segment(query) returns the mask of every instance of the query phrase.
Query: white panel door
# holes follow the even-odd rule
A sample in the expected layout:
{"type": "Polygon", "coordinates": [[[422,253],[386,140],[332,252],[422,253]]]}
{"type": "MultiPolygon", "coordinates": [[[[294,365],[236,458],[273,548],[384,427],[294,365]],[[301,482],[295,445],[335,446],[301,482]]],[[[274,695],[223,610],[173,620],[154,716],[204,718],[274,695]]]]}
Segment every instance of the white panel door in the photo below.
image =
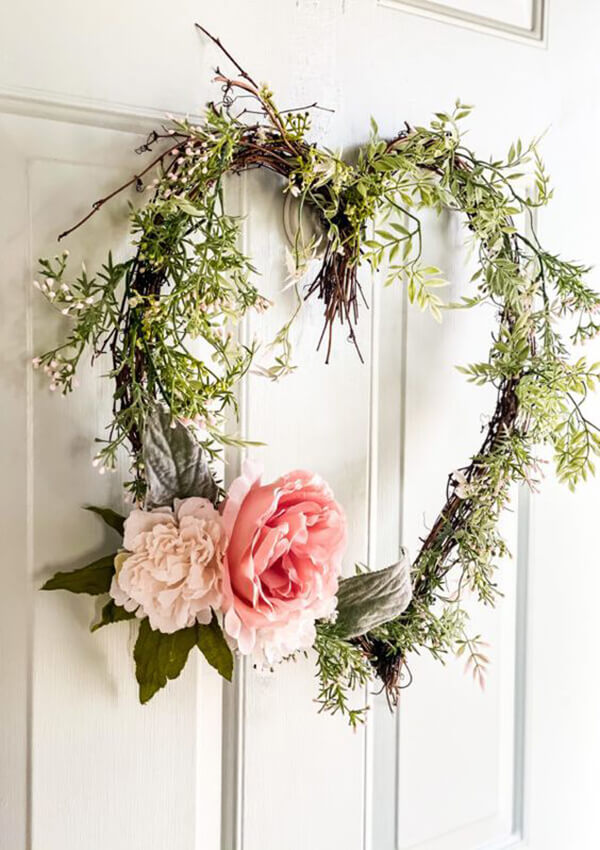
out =
{"type": "MultiPolygon", "coordinates": [[[[70,0],[36,1],[0,9],[1,359],[3,477],[0,495],[3,547],[0,571],[0,850],[488,850],[520,845],[531,850],[595,850],[600,844],[595,811],[600,765],[600,690],[593,626],[600,589],[594,528],[600,487],[593,481],[574,497],[549,480],[539,498],[516,492],[504,526],[515,556],[503,566],[504,599],[496,611],[473,610],[474,625],[491,643],[492,666],[486,692],[474,688],[458,663],[411,659],[414,680],[393,717],[380,696],[358,694],[372,703],[367,726],[353,735],[338,718],[317,715],[312,661],[283,666],[270,674],[239,664],[234,687],[224,687],[205,665],[194,663],[147,707],[137,705],[128,622],[90,636],[93,602],[36,590],[51,570],[105,550],[111,541],[81,504],[108,502],[122,508],[119,475],[99,477],[92,467],[93,440],[106,422],[109,399],[98,362],[67,401],[53,397],[27,362],[64,331],[64,321],[31,288],[37,256],[55,252],[55,234],[80,216],[92,201],[140,166],[133,152],[143,134],[167,111],[196,114],[211,95],[211,68],[226,61],[192,29],[195,17],[220,36],[257,78],[268,80],[282,107],[318,102],[336,111],[316,113],[315,135],[327,146],[352,151],[367,139],[370,114],[388,136],[406,121],[421,123],[459,97],[478,106],[470,120],[470,143],[484,155],[504,153],[515,136],[530,138],[552,125],[543,149],[558,191],[539,221],[542,238],[554,250],[598,264],[595,151],[600,116],[595,42],[600,23],[597,5],[582,0],[500,3],[397,3],[392,0],[227,0],[202,9],[187,0],[165,3],[109,0],[98,10],[70,0]],[[546,48],[510,32],[537,20],[547,6],[546,48]],[[463,18],[478,14],[498,23],[504,38],[463,18]],[[429,18],[406,11],[412,7],[437,7],[429,18]]],[[[315,351],[321,320],[319,304],[307,303],[294,334],[296,372],[276,386],[252,375],[242,388],[242,431],[269,446],[255,450],[271,477],[297,465],[313,468],[331,482],[350,519],[349,572],[355,559],[385,566],[405,543],[412,552],[442,501],[447,475],[474,451],[490,397],[463,382],[452,366],[485,352],[489,323],[479,315],[449,314],[441,327],[407,307],[403,293],[364,279],[371,306],[359,325],[364,366],[341,335],[329,367],[315,351]]],[[[278,328],[293,296],[281,292],[285,277],[281,198],[275,180],[256,174],[231,183],[230,206],[247,217],[243,239],[261,273],[260,285],[276,306],[243,329],[248,336],[278,328]]],[[[446,215],[427,222],[427,254],[453,281],[449,299],[464,289],[468,276],[460,223],[446,215]]],[[[98,262],[108,241],[126,251],[125,202],[122,198],[73,236],[68,246],[75,261],[98,262]]],[[[227,473],[233,475],[241,459],[232,452],[227,473]]]]}

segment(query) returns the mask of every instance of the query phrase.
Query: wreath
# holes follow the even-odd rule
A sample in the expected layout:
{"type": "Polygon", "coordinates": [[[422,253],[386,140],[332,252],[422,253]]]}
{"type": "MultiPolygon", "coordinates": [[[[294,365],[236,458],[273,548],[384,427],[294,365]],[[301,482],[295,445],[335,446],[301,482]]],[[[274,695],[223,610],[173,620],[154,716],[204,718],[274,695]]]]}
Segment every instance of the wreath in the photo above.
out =
{"type": "Polygon", "coordinates": [[[101,473],[114,468],[121,448],[130,452],[131,479],[124,485],[136,506],[126,518],[107,508],[90,507],[124,539],[115,552],[75,571],[57,573],[43,588],[109,596],[93,629],[136,617],[140,623],[133,655],[142,703],[180,672],[195,645],[226,679],[232,679],[233,650],[269,664],[315,650],[321,709],[344,712],[353,726],[364,718],[364,708],[352,708],[350,691],[378,678],[394,706],[411,653],[426,649],[441,660],[448,651],[466,653],[475,677],[481,679],[487,661],[478,638],[469,637],[462,600],[467,591],[490,605],[498,594],[494,569],[507,548],[496,526],[514,483],[537,486],[542,446],[551,446],[558,476],[571,487],[592,472],[600,447],[598,429],[583,415],[582,400],[600,381],[600,364],[569,358],[569,345],[592,338],[600,330],[598,294],[585,283],[586,268],[546,251],[537,239],[532,212],[553,196],[537,144],[514,143],[505,159],[481,160],[464,144],[459,127],[472,108],[459,102],[451,113],[437,113],[428,127],[406,125],[393,139],[382,139],[372,119],[370,139],[351,163],[309,140],[312,109],[279,110],[269,87],[257,83],[214,36],[196,24],[236,68],[233,77],[216,70],[221,100],[209,103],[201,123],[171,118],[136,150],[151,160],[58,239],[72,233],[113,198],[132,186],[149,197],[129,210],[133,250],[126,260],[115,262],[111,253],[97,274],[68,275],[68,253],[40,261],[42,280],[35,285],[73,323],[64,343],[33,360],[49,377],[51,390],[70,393],[83,354],[112,359],[108,376],[114,384],[113,415],[93,461],[101,473]],[[325,481],[304,470],[291,471],[272,483],[261,483],[260,470],[249,461],[226,493],[214,470],[224,446],[245,444],[228,430],[238,386],[261,346],[243,342],[235,330],[248,311],[270,308],[253,282],[256,269],[240,249],[240,220],[226,211],[224,178],[256,168],[274,173],[295,209],[292,258],[297,307],[267,347],[273,362],[260,368],[266,377],[277,380],[293,369],[290,330],[305,298],[321,299],[324,319],[318,342],[328,361],[338,325],[361,357],[354,329],[367,298],[358,279],[361,266],[386,273],[385,285],[405,285],[409,300],[440,321],[444,310],[491,305],[497,318],[487,360],[460,368],[471,382],[492,385],[498,395],[481,443],[468,464],[448,475],[445,501],[411,564],[405,552],[398,563],[376,572],[360,566],[353,577],[340,579],[346,536],[345,514],[325,481]],[[461,213],[479,262],[470,290],[456,305],[442,303],[443,274],[422,262],[422,209],[461,213]],[[301,224],[309,210],[321,235],[306,239],[301,224]],[[524,171],[533,172],[534,191],[523,190],[524,171]],[[514,222],[523,213],[529,224],[523,233],[514,222]],[[303,283],[315,262],[319,269],[309,283],[303,283]]]}

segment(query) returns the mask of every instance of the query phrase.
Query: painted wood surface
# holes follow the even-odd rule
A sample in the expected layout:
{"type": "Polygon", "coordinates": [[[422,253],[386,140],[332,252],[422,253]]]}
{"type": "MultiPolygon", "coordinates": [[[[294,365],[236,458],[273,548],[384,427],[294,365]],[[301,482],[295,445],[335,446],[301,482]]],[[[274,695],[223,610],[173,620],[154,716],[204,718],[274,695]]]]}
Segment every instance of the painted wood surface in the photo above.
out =
{"type": "MultiPolygon", "coordinates": [[[[35,1],[1,10],[0,40],[0,140],[2,273],[0,312],[3,472],[0,619],[0,850],[375,850],[474,850],[521,846],[536,850],[593,850],[600,842],[595,806],[600,758],[600,694],[593,629],[600,586],[594,521],[600,486],[592,481],[573,497],[549,477],[539,498],[516,493],[504,526],[515,557],[503,566],[504,602],[494,611],[473,610],[474,627],[489,636],[492,665],[487,690],[481,694],[452,660],[444,668],[422,657],[410,663],[416,683],[402,694],[400,713],[391,717],[381,696],[365,695],[372,705],[368,726],[354,735],[338,720],[316,714],[311,659],[267,673],[244,664],[232,688],[195,662],[149,706],[136,704],[130,623],[90,636],[94,601],[36,591],[52,568],[107,550],[111,542],[97,520],[79,510],[83,503],[108,501],[122,508],[119,475],[99,477],[91,465],[94,438],[107,420],[109,399],[98,362],[67,401],[55,397],[27,364],[33,353],[58,338],[66,325],[31,287],[36,256],[55,251],[54,235],[124,175],[139,167],[133,151],[142,133],[167,111],[196,114],[211,95],[210,70],[223,59],[190,26],[199,14],[258,78],[268,80],[284,106],[319,102],[336,110],[316,113],[315,136],[349,154],[366,139],[370,114],[390,136],[406,120],[418,124],[459,97],[476,105],[469,141],[484,154],[505,151],[516,134],[529,138],[552,125],[543,149],[557,189],[554,203],[540,218],[541,236],[565,255],[598,262],[595,155],[599,73],[594,52],[600,12],[584,0],[550,2],[546,49],[427,19],[367,0],[259,0],[251,5],[228,0],[207,11],[186,0],[171,4],[108,1],[98,10],[66,0],[50,5],[35,1]]],[[[463,382],[452,366],[484,352],[491,316],[450,314],[441,328],[406,305],[402,291],[377,288],[364,277],[371,308],[360,321],[364,366],[341,334],[330,366],[315,349],[321,318],[318,303],[307,303],[293,336],[298,371],[278,385],[251,374],[242,390],[242,432],[269,445],[251,452],[264,461],[268,478],[296,465],[314,468],[330,481],[350,518],[349,572],[355,559],[385,566],[405,543],[413,554],[442,500],[447,475],[476,449],[489,396],[463,382]]],[[[272,334],[290,307],[280,195],[275,180],[254,174],[229,186],[230,205],[246,216],[243,239],[261,273],[260,286],[276,302],[272,312],[254,316],[243,333],[272,334]]],[[[453,297],[469,284],[460,223],[448,216],[426,223],[427,255],[450,275],[453,297]]],[[[106,210],[69,241],[73,261],[97,262],[108,239],[125,250],[125,198],[106,210]]],[[[234,475],[240,458],[230,452],[225,473],[234,475]]]]}

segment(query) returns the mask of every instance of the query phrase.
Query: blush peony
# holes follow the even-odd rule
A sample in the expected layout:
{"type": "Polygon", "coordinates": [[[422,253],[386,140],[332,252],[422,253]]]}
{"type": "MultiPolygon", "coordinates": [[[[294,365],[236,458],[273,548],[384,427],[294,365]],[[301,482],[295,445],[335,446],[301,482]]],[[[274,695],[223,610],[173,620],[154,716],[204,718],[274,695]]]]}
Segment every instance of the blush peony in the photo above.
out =
{"type": "Polygon", "coordinates": [[[335,611],[338,583],[347,536],[345,516],[328,485],[318,476],[303,470],[293,471],[266,485],[260,483],[260,469],[247,461],[240,477],[232,483],[222,513],[228,544],[225,560],[223,609],[225,631],[236,640],[240,653],[261,652],[268,662],[276,661],[296,650],[311,647],[315,638],[315,620],[329,616],[335,611]]]}
{"type": "Polygon", "coordinates": [[[125,522],[124,545],[128,551],[120,553],[115,560],[116,572],[109,592],[115,602],[140,617],[147,616],[153,629],[166,633],[171,633],[199,622],[208,623],[211,619],[211,609],[220,609],[222,601],[223,575],[223,560],[226,541],[223,522],[219,514],[208,500],[196,496],[181,500],[175,500],[174,509],[166,507],[149,511],[133,510],[125,522]]]}

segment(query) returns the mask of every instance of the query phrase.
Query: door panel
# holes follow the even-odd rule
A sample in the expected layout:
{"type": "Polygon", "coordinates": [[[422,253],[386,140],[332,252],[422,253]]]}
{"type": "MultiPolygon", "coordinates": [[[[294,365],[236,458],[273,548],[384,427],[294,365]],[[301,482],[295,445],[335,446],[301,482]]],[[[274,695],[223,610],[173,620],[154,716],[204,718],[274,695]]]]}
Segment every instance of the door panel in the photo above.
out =
{"type": "MultiPolygon", "coordinates": [[[[166,15],[158,4],[108,4],[100,18],[66,0],[50,8],[36,0],[26,8],[5,8],[0,33],[0,139],[2,274],[0,322],[3,456],[0,658],[1,703],[0,850],[73,850],[129,847],[133,850],[479,850],[519,845],[534,850],[594,849],[600,842],[595,814],[600,756],[600,690],[593,630],[600,584],[595,566],[598,483],[590,482],[574,497],[547,478],[541,497],[516,492],[503,525],[514,556],[502,566],[503,601],[492,611],[473,605],[473,629],[488,638],[492,663],[485,692],[476,689],[454,659],[443,667],[424,657],[410,661],[415,683],[402,693],[400,711],[392,717],[381,695],[357,694],[370,702],[368,725],[353,735],[340,719],[318,715],[312,659],[267,671],[240,664],[235,686],[224,686],[207,666],[192,661],[182,676],[145,708],[137,705],[128,622],[90,636],[94,601],[36,590],[51,570],[109,550],[112,542],[83,503],[120,503],[121,472],[101,478],[92,467],[93,439],[107,422],[109,399],[99,362],[81,376],[81,387],[66,400],[55,397],[28,365],[33,353],[59,339],[67,324],[31,287],[36,257],[57,250],[54,236],[140,163],[131,150],[165,110],[196,113],[210,96],[210,68],[224,59],[190,27],[198,10],[181,0],[166,15]]],[[[318,101],[336,112],[316,112],[315,137],[352,155],[366,137],[371,113],[385,136],[461,99],[476,102],[469,141],[483,155],[505,152],[515,136],[531,137],[553,124],[543,149],[558,192],[539,222],[543,241],[566,256],[598,263],[595,151],[599,117],[595,38],[600,22],[596,4],[550,0],[547,49],[456,26],[452,12],[472,12],[473,3],[444,3],[454,25],[404,12],[401,5],[370,0],[284,0],[247,5],[225,0],[203,20],[259,79],[268,79],[283,107],[318,101]]],[[[293,334],[297,371],[277,385],[250,374],[241,392],[241,432],[269,446],[254,450],[271,478],[294,466],[312,467],[330,481],[349,515],[351,533],[347,571],[357,560],[383,567],[407,544],[412,555],[443,498],[447,474],[475,451],[491,397],[464,382],[453,366],[485,354],[492,316],[450,313],[440,327],[405,303],[404,293],[363,277],[370,304],[360,323],[364,366],[341,334],[329,367],[315,350],[321,322],[320,304],[308,302],[293,334]]],[[[230,207],[246,216],[242,237],[260,272],[259,287],[276,302],[273,310],[253,317],[242,333],[267,336],[280,326],[294,295],[285,285],[285,249],[280,196],[275,179],[252,175],[229,186],[230,207]]],[[[461,223],[448,216],[426,222],[426,254],[452,281],[449,301],[469,286],[461,223]]],[[[108,242],[125,250],[125,198],[106,208],[68,242],[73,261],[94,265],[108,242]]],[[[484,14],[517,26],[536,4],[490,2],[484,14]]],[[[230,451],[225,474],[234,476],[241,457],[230,451]]],[[[600,421],[600,402],[592,401],[591,416],[600,421]]]]}

